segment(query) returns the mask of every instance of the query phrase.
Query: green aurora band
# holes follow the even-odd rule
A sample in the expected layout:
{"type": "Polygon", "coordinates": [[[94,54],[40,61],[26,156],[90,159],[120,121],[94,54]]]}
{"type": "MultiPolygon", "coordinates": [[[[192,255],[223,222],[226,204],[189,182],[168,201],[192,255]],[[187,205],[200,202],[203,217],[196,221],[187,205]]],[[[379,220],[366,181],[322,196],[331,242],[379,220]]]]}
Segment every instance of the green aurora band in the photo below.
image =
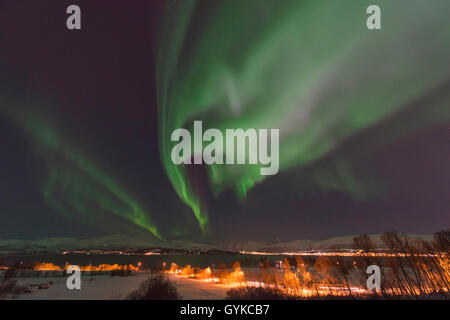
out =
{"type": "MultiPolygon", "coordinates": [[[[268,1],[251,0],[201,1],[171,1],[160,38],[157,60],[157,71],[160,147],[162,161],[168,176],[180,198],[192,208],[202,230],[206,230],[208,225],[207,208],[193,186],[186,167],[173,165],[170,155],[173,144],[169,138],[174,129],[184,127],[192,130],[193,120],[203,120],[204,129],[213,127],[223,130],[227,128],[280,128],[280,172],[304,167],[328,155],[350,138],[364,132],[404,111],[450,79],[450,29],[448,25],[449,1],[436,0],[431,3],[420,0],[375,1],[382,9],[382,29],[374,31],[366,29],[366,9],[373,1],[296,0],[268,1]]],[[[242,200],[251,188],[264,179],[259,174],[259,167],[254,165],[214,165],[207,168],[211,191],[216,195],[227,189],[233,189],[242,200]]],[[[447,121],[449,117],[449,96],[425,106],[402,125],[402,129],[384,132],[377,143],[363,148],[365,152],[374,152],[384,145],[425,126],[447,121]]],[[[316,184],[357,194],[360,184],[352,175],[350,165],[345,157],[340,157],[336,163],[337,177],[331,179],[327,172],[319,170],[315,173],[316,184]]]]}
{"type": "Polygon", "coordinates": [[[150,219],[147,211],[108,175],[85,156],[57,131],[49,120],[42,117],[42,113],[38,114],[30,112],[14,103],[3,99],[0,110],[7,115],[11,122],[21,128],[33,143],[35,154],[42,159],[46,165],[46,174],[38,179],[39,187],[45,201],[57,213],[86,224],[98,227],[106,231],[120,232],[145,238],[149,238],[149,233],[161,240],[161,235],[158,230],[156,224],[150,219]]]}

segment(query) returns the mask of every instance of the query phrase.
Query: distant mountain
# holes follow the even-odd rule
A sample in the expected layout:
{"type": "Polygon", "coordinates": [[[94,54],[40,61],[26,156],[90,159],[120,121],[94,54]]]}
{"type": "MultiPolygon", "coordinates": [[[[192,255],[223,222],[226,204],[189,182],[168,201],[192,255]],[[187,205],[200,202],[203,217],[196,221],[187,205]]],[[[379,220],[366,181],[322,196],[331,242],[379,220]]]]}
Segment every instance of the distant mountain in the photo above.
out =
{"type": "MultiPolygon", "coordinates": [[[[270,253],[273,252],[291,252],[307,250],[324,250],[332,248],[353,248],[353,238],[359,235],[351,235],[349,236],[334,237],[329,239],[317,241],[309,240],[299,240],[288,242],[282,242],[271,244],[267,244],[263,242],[257,243],[258,242],[240,243],[242,244],[233,243],[233,248],[239,248],[240,251],[257,251],[270,253]]],[[[376,248],[383,248],[384,245],[381,239],[382,234],[374,234],[369,236],[373,242],[376,248]]],[[[408,237],[412,239],[421,239],[429,242],[433,240],[433,235],[423,235],[407,234],[408,237]]]]}
{"type": "Polygon", "coordinates": [[[224,244],[223,243],[220,247],[226,250],[235,251],[256,251],[267,246],[268,244],[263,241],[262,242],[252,241],[247,241],[245,242],[232,242],[224,244]]]}
{"type": "MultiPolygon", "coordinates": [[[[315,242],[311,247],[311,249],[327,249],[335,247],[336,248],[347,248],[352,247],[353,243],[353,238],[359,235],[353,235],[349,236],[336,237],[325,240],[315,242]]],[[[374,234],[369,236],[377,248],[381,248],[385,247],[381,239],[382,234],[374,234]]],[[[408,237],[412,239],[421,239],[429,242],[433,240],[433,235],[425,235],[407,234],[408,237]]]]}
{"type": "MultiPolygon", "coordinates": [[[[140,239],[122,235],[112,235],[108,236],[86,239],[64,238],[51,238],[31,240],[0,240],[0,253],[21,252],[56,252],[82,250],[102,250],[106,251],[113,250],[124,250],[140,252],[152,251],[159,252],[190,252],[194,251],[205,252],[219,252],[226,251],[230,252],[249,251],[254,251],[270,253],[291,252],[309,250],[321,250],[333,248],[353,248],[353,239],[356,235],[337,237],[319,241],[309,240],[299,240],[287,242],[268,243],[264,241],[260,241],[232,242],[220,245],[205,244],[184,240],[161,241],[157,239],[140,239]]],[[[376,247],[382,248],[381,234],[369,235],[376,247]]],[[[422,239],[426,241],[432,241],[433,235],[421,235],[407,234],[411,239],[422,239]]]]}
{"type": "Polygon", "coordinates": [[[203,251],[214,250],[218,249],[217,246],[208,244],[203,244],[194,242],[187,240],[175,240],[165,244],[165,246],[174,249],[184,250],[195,251],[203,251]]]}
{"type": "Polygon", "coordinates": [[[233,251],[250,251],[273,252],[279,252],[296,251],[305,250],[311,247],[315,242],[311,240],[295,240],[297,241],[285,242],[271,243],[251,241],[245,242],[234,242],[221,246],[225,249],[233,251]]]}
{"type": "Polygon", "coordinates": [[[124,235],[113,235],[109,236],[85,239],[65,238],[52,238],[29,240],[0,240],[0,251],[16,251],[37,252],[50,251],[54,252],[59,251],[88,250],[100,249],[103,250],[112,250],[129,249],[151,247],[157,247],[161,245],[160,240],[144,240],[138,239],[124,235]]]}

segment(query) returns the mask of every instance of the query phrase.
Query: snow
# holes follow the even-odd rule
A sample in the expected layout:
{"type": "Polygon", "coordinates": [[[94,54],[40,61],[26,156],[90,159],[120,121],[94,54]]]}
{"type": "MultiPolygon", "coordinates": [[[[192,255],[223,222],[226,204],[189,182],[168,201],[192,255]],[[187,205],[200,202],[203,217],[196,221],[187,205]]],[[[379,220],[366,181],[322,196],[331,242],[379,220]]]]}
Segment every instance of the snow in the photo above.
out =
{"type": "MultiPolygon", "coordinates": [[[[66,285],[67,277],[49,278],[26,278],[18,280],[22,285],[41,284],[53,282],[48,289],[37,290],[32,293],[23,294],[13,298],[15,299],[36,300],[107,300],[124,299],[127,294],[135,290],[139,287],[140,283],[147,279],[150,275],[144,273],[140,273],[136,275],[125,277],[112,277],[108,275],[96,276],[89,276],[82,278],[81,290],[69,290],[66,285]]],[[[183,299],[197,300],[214,299],[224,299],[229,288],[225,286],[216,284],[210,284],[203,281],[171,275],[168,276],[176,286],[183,299]]]]}

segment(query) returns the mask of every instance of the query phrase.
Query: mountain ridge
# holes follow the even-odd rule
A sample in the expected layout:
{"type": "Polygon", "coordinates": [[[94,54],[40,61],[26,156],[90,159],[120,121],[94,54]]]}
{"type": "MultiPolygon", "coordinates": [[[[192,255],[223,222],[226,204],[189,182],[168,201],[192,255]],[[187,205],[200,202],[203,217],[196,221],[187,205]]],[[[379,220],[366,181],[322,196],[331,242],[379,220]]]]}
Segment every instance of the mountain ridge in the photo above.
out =
{"type": "MultiPolygon", "coordinates": [[[[233,242],[217,245],[194,242],[189,240],[180,240],[165,241],[146,239],[139,239],[124,235],[112,235],[101,237],[82,239],[59,237],[29,240],[11,239],[0,240],[0,253],[21,252],[31,252],[35,253],[44,252],[56,252],[82,250],[84,251],[95,250],[111,251],[116,250],[135,250],[170,249],[180,251],[191,251],[206,252],[215,250],[233,252],[248,251],[256,251],[268,253],[283,252],[291,252],[309,250],[324,250],[332,248],[352,248],[353,240],[356,235],[334,237],[323,240],[310,240],[306,239],[283,242],[268,243],[264,241],[253,241],[233,242]]],[[[405,234],[412,239],[421,239],[429,242],[433,239],[433,235],[427,234],[420,235],[416,234],[405,234]]],[[[377,248],[382,248],[383,246],[381,239],[382,234],[371,234],[369,236],[372,240],[377,248]]]]}

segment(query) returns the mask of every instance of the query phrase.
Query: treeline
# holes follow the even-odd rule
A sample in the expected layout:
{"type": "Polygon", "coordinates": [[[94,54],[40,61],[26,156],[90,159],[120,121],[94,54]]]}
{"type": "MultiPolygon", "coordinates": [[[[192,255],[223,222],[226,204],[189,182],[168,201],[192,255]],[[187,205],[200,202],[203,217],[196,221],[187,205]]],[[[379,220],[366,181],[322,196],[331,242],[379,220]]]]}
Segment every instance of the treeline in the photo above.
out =
{"type": "Polygon", "coordinates": [[[253,285],[235,289],[229,291],[228,298],[233,299],[308,299],[337,298],[399,299],[403,298],[412,299],[450,299],[450,230],[436,232],[431,242],[418,239],[413,239],[404,234],[396,232],[385,232],[381,238],[381,250],[380,244],[376,243],[367,235],[361,235],[353,238],[353,245],[356,252],[353,256],[338,255],[332,256],[292,256],[284,258],[284,273],[276,272],[267,259],[261,263],[261,269],[258,276],[262,284],[256,287],[253,285]],[[367,280],[370,275],[366,273],[367,267],[373,265],[380,266],[381,276],[381,289],[375,290],[367,289],[367,280]]]}
{"type": "Polygon", "coordinates": [[[386,252],[389,256],[382,256],[372,255],[375,251],[376,247],[368,235],[361,235],[353,239],[355,248],[359,249],[361,257],[359,269],[361,273],[361,285],[365,284],[367,277],[365,270],[370,265],[377,265],[381,267],[381,288],[380,292],[374,292],[374,294],[386,296],[408,296],[412,297],[435,296],[441,296],[448,297],[450,292],[450,230],[444,230],[434,234],[433,241],[429,242],[419,239],[411,239],[407,235],[396,232],[386,232],[382,235],[381,239],[386,248],[386,252]]]}

